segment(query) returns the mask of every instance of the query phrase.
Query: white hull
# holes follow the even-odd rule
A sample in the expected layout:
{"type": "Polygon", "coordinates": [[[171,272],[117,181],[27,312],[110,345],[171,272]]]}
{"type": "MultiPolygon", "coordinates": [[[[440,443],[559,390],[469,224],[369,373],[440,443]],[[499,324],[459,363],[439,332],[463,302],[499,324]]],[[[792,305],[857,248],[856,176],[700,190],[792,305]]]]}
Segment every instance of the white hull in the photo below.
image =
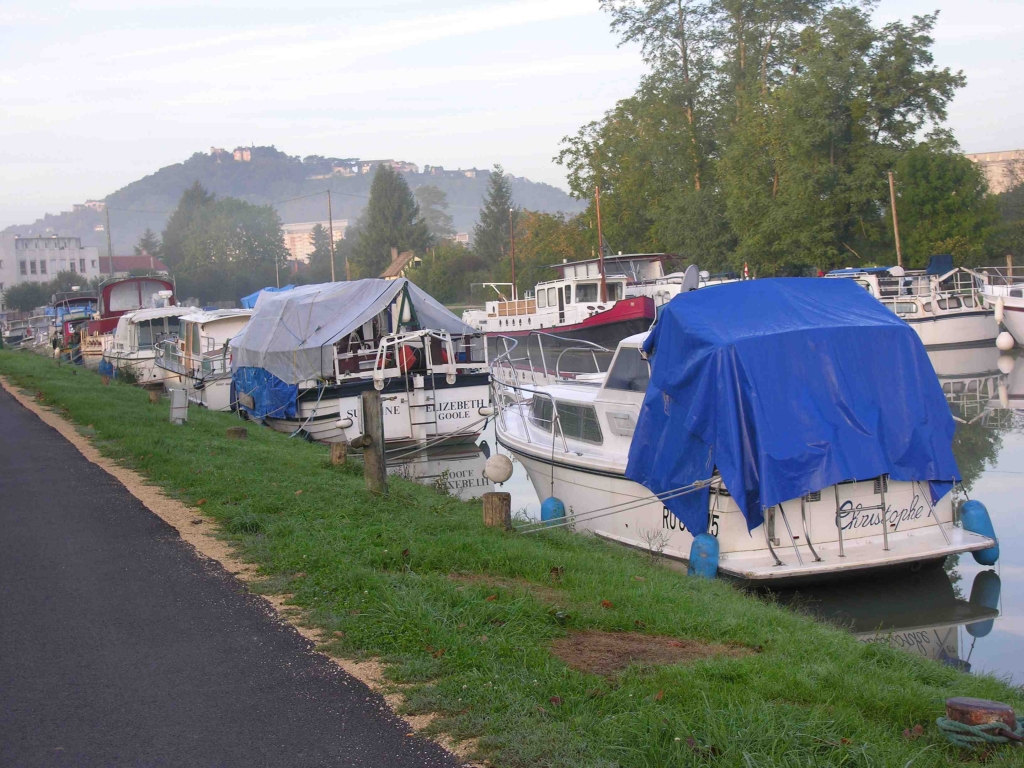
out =
{"type": "MultiPolygon", "coordinates": [[[[481,384],[441,388],[432,392],[421,388],[410,392],[382,393],[384,416],[385,440],[390,443],[435,441],[451,443],[472,442],[482,433],[487,419],[480,411],[488,406],[490,399],[489,385],[481,384]]],[[[267,417],[265,422],[276,430],[290,434],[301,431],[314,440],[322,442],[350,442],[362,434],[362,410],[360,394],[356,392],[346,397],[325,397],[320,400],[300,400],[298,417],[283,419],[267,417]]]]}
{"type": "Polygon", "coordinates": [[[168,372],[170,377],[165,382],[166,389],[185,389],[190,402],[204,407],[210,410],[227,412],[231,410],[231,381],[229,377],[206,382],[204,386],[197,387],[201,382],[186,376],[176,375],[168,372]]]}
{"type": "Polygon", "coordinates": [[[170,382],[180,382],[181,377],[155,365],[155,352],[150,349],[130,353],[118,354],[108,352],[103,355],[103,359],[110,363],[116,374],[121,371],[130,371],[135,377],[138,385],[165,385],[170,382]]]}
{"type": "Polygon", "coordinates": [[[961,345],[987,341],[994,342],[999,330],[992,311],[975,309],[959,313],[953,312],[931,318],[922,318],[910,317],[904,318],[918,334],[925,345],[929,347],[936,346],[961,345]]]}
{"type": "MultiPolygon", "coordinates": [[[[808,534],[821,562],[816,562],[801,527],[799,498],[783,504],[796,542],[794,547],[781,517],[777,517],[774,548],[783,565],[778,565],[767,544],[763,525],[748,534],[744,517],[726,496],[716,511],[713,492],[709,529],[720,541],[720,572],[750,582],[777,582],[826,578],[841,573],[866,571],[941,559],[951,554],[991,547],[992,541],[954,526],[949,495],[931,511],[921,495],[921,485],[891,482],[887,497],[889,550],[885,550],[878,511],[858,514],[858,509],[879,503],[871,482],[840,485],[843,510],[843,553],[841,557],[835,522],[835,496],[830,488],[821,494],[821,501],[808,503],[808,534]]],[[[664,556],[688,563],[693,537],[646,488],[621,476],[595,474],[551,463],[501,441],[523,463],[540,498],[554,495],[565,503],[567,515],[578,516],[628,502],[650,498],[650,502],[616,514],[576,522],[575,529],[646,551],[659,548],[664,556]]]]}
{"type": "Polygon", "coordinates": [[[1021,302],[1021,306],[1011,306],[1007,305],[1004,309],[1004,318],[1003,322],[1010,334],[1012,335],[1018,346],[1024,346],[1024,302],[1021,302]]]}

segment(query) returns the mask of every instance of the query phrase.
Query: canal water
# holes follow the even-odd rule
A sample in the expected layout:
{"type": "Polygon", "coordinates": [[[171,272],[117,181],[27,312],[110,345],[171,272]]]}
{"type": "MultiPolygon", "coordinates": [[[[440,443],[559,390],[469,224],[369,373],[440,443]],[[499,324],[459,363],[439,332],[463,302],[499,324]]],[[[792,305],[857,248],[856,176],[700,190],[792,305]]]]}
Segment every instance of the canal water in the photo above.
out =
{"type": "MultiPolygon", "coordinates": [[[[954,449],[968,495],[986,504],[1000,540],[1001,556],[996,568],[980,567],[969,553],[949,560],[943,569],[927,569],[918,573],[896,572],[880,578],[849,580],[829,585],[780,593],[778,599],[844,627],[866,642],[882,642],[977,673],[991,673],[1024,685],[1024,654],[1017,652],[1024,642],[1024,524],[1018,515],[1024,508],[1024,355],[1003,355],[991,345],[928,350],[957,426],[954,449]]],[[[389,470],[424,483],[442,486],[465,500],[495,489],[483,475],[484,462],[497,448],[492,424],[475,445],[389,457],[389,470]]],[[[521,465],[514,461],[514,475],[499,489],[511,493],[513,514],[532,519],[540,518],[540,500],[521,465]]]]}

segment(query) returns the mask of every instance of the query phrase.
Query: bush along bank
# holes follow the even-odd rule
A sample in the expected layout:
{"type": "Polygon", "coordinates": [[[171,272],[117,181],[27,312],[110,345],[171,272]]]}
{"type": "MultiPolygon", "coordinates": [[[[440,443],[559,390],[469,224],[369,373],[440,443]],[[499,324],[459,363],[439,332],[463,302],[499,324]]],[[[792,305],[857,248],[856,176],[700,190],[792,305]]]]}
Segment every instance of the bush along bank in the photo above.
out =
{"type": "MultiPolygon", "coordinates": [[[[994,698],[1024,710],[1024,696],[992,677],[971,676],[878,644],[864,644],[837,629],[745,595],[723,581],[696,581],[638,554],[583,536],[553,531],[530,537],[483,527],[479,502],[461,502],[428,488],[393,478],[386,497],[366,493],[358,464],[331,467],[327,448],[251,425],[248,440],[228,440],[224,428],[238,425],[237,417],[192,408],[185,426],[169,424],[167,400],[152,404],[144,390],[114,382],[106,387],[95,374],[24,353],[0,351],[0,374],[80,426],[100,450],[213,520],[241,557],[259,567],[258,591],[284,594],[325,637],[324,651],[349,658],[378,658],[404,695],[406,713],[436,713],[427,730],[473,741],[473,750],[497,766],[607,766],[958,765],[973,756],[947,744],[933,724],[948,696],[994,698]]],[[[1001,748],[988,755],[989,762],[1020,764],[1019,750],[1001,748]]]]}

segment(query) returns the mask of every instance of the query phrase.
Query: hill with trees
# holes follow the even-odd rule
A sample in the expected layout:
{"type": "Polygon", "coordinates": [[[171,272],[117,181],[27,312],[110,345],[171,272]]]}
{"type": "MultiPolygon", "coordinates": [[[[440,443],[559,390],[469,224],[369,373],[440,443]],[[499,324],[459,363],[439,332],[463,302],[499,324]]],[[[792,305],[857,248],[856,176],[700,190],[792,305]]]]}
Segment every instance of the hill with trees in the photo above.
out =
{"type": "MultiPolygon", "coordinates": [[[[129,253],[147,229],[160,233],[184,192],[196,183],[219,198],[235,198],[253,205],[273,204],[283,223],[327,220],[327,190],[331,189],[334,220],[355,221],[366,207],[377,161],[311,156],[304,158],[288,155],[271,146],[196,153],[184,162],[167,166],[114,192],[101,200],[109,206],[114,253],[129,253]]],[[[489,170],[454,171],[425,165],[422,172],[413,172],[408,163],[397,163],[399,172],[413,191],[424,186],[436,187],[446,195],[453,230],[472,232],[484,199],[491,174],[489,170]]],[[[94,245],[107,253],[104,212],[81,207],[71,212],[49,214],[31,224],[11,226],[6,230],[25,235],[58,233],[81,238],[84,245],[94,245]]],[[[538,211],[576,213],[586,207],[559,188],[510,175],[509,182],[519,204],[538,211]]]]}

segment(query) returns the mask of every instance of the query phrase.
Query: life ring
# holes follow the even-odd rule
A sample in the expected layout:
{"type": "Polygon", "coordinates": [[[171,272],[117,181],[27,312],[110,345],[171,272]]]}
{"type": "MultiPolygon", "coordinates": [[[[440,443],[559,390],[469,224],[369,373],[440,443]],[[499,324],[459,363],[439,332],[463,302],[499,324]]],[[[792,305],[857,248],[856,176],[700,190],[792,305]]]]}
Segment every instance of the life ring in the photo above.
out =
{"type": "Polygon", "coordinates": [[[410,345],[401,345],[397,351],[398,367],[402,373],[408,373],[416,364],[417,355],[415,350],[410,345]]]}

